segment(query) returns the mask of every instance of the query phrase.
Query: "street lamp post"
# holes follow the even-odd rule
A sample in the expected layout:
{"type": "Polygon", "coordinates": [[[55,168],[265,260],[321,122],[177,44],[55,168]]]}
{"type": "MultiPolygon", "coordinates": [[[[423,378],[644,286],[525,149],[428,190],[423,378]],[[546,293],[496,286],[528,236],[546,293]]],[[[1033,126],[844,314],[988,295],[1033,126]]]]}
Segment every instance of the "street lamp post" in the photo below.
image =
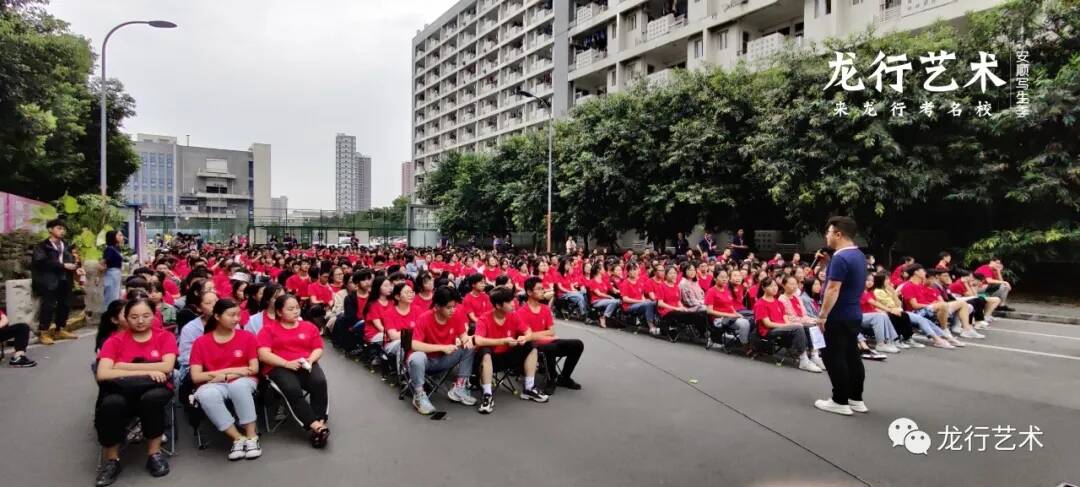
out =
{"type": "Polygon", "coordinates": [[[519,96],[525,96],[533,98],[543,105],[547,107],[549,111],[548,128],[548,168],[547,202],[546,225],[546,252],[550,255],[552,248],[552,190],[553,168],[553,142],[554,132],[553,119],[554,115],[552,106],[549,102],[525,90],[517,89],[515,94],[519,96]]]}
{"type": "Polygon", "coordinates": [[[157,28],[174,28],[178,26],[171,22],[160,20],[154,20],[150,21],[129,21],[120,24],[111,29],[105,37],[102,43],[101,55],[100,118],[100,191],[103,196],[107,194],[106,177],[106,153],[107,131],[106,119],[107,105],[106,64],[106,47],[110,36],[117,30],[124,26],[136,24],[145,24],[157,28]]]}

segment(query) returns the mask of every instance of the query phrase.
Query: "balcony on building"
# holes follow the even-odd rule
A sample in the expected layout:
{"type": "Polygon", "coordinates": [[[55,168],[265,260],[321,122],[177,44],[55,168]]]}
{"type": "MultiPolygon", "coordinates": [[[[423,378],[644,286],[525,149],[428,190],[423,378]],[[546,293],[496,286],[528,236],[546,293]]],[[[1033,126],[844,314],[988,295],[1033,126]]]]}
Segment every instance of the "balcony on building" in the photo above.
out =
{"type": "Polygon", "coordinates": [[[583,5],[579,5],[574,11],[574,17],[571,21],[570,27],[582,26],[587,24],[595,17],[599,16],[609,8],[606,1],[601,2],[590,2],[583,5]]]}

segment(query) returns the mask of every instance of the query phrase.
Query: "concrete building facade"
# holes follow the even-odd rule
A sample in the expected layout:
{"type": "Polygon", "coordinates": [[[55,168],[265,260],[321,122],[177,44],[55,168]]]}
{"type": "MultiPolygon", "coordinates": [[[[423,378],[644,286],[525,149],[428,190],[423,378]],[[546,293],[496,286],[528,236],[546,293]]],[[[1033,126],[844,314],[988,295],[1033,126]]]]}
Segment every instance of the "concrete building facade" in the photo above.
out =
{"type": "Polygon", "coordinates": [[[346,214],[369,210],[371,206],[371,158],[363,155],[356,151],[356,136],[338,133],[335,139],[335,207],[338,213],[346,214]]]}
{"type": "Polygon", "coordinates": [[[410,199],[413,191],[413,164],[408,161],[401,163],[401,178],[402,182],[401,191],[401,195],[410,199]]]}
{"type": "Polygon", "coordinates": [[[644,82],[655,83],[668,79],[673,69],[695,69],[710,65],[731,68],[742,61],[754,66],[781,50],[832,37],[845,37],[873,27],[881,34],[923,28],[938,20],[958,20],[968,11],[982,10],[1001,4],[1001,0],[461,0],[413,38],[413,190],[422,184],[426,174],[436,168],[440,156],[450,151],[482,151],[494,149],[500,140],[528,129],[541,128],[548,115],[541,103],[513,94],[520,88],[541,96],[553,106],[556,118],[588,100],[644,82]]]}

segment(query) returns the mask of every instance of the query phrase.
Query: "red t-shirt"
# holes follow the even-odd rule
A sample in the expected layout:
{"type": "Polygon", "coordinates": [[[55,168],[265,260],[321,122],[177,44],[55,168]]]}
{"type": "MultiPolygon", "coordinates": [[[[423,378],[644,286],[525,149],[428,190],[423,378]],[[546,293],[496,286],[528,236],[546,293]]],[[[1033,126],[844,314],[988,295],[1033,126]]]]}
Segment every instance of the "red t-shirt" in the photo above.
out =
{"type": "Polygon", "coordinates": [[[950,292],[959,296],[963,296],[966,295],[967,289],[962,279],[957,279],[952,282],[948,288],[950,292]]]}
{"type": "Polygon", "coordinates": [[[927,305],[936,302],[940,294],[935,290],[924,284],[917,284],[909,282],[900,289],[900,294],[903,300],[904,309],[912,309],[910,305],[911,300],[915,299],[917,303],[927,305]]]}
{"type": "MultiPolygon", "coordinates": [[[[278,321],[270,321],[264,320],[264,324],[257,337],[259,348],[269,348],[271,352],[285,360],[290,361],[308,357],[314,350],[323,348],[323,341],[318,329],[314,324],[306,321],[300,321],[292,328],[286,328],[278,321]]],[[[266,366],[263,371],[265,375],[272,367],[266,366]]]]}
{"type": "MultiPolygon", "coordinates": [[[[452,345],[456,343],[456,339],[467,331],[467,316],[462,312],[456,311],[445,324],[438,324],[435,310],[429,310],[420,316],[413,332],[413,340],[433,345],[452,345]]],[[[428,357],[435,358],[442,356],[442,352],[427,352],[428,357]]]]}
{"type": "Polygon", "coordinates": [[[320,302],[328,305],[332,303],[334,291],[329,284],[322,284],[318,282],[313,282],[307,286],[307,295],[319,300],[320,302]]]}
{"type": "Polygon", "coordinates": [[[864,291],[860,299],[860,306],[863,313],[871,313],[880,311],[873,305],[869,302],[876,299],[871,291],[864,291]]]}
{"type": "Polygon", "coordinates": [[[989,279],[999,279],[999,277],[994,269],[988,264],[984,264],[975,270],[975,273],[980,273],[985,277],[989,279]]]}
{"type": "Polygon", "coordinates": [[[764,323],[763,321],[766,317],[775,323],[785,323],[785,310],[783,305],[779,300],[775,299],[771,302],[764,299],[759,299],[755,304],[753,310],[758,332],[760,336],[765,336],[768,332],[769,328],[764,323]]]}
{"type": "Polygon", "coordinates": [[[381,317],[383,326],[386,331],[392,330],[413,329],[419,317],[424,311],[412,306],[406,314],[402,315],[395,305],[383,311],[381,317]]]}
{"type": "Polygon", "coordinates": [[[895,268],[890,276],[890,280],[894,286],[898,286],[899,284],[903,282],[902,272],[906,266],[905,264],[901,264],[895,268]]]}
{"type": "Polygon", "coordinates": [[[310,283],[310,278],[306,277],[302,277],[298,274],[289,277],[286,281],[285,286],[287,290],[295,295],[299,298],[305,298],[309,296],[308,291],[308,287],[310,283]]]}
{"type": "Polygon", "coordinates": [[[643,291],[647,294],[651,294],[651,299],[659,300],[661,287],[664,285],[663,281],[659,281],[655,279],[646,279],[643,287],[643,291]]]}
{"type": "Polygon", "coordinates": [[[733,287],[733,296],[736,305],[739,309],[743,309],[744,304],[746,299],[747,292],[748,292],[746,287],[744,284],[740,284],[733,287]]]}
{"type": "Polygon", "coordinates": [[[479,320],[479,317],[493,309],[489,296],[485,293],[481,292],[482,293],[469,292],[463,299],[461,308],[467,313],[472,312],[479,320]]]}
{"type": "Polygon", "coordinates": [[[733,297],[729,289],[725,286],[712,286],[706,293],[704,300],[705,305],[718,312],[729,313],[736,313],[737,311],[733,297]]]}
{"type": "MultiPolygon", "coordinates": [[[[530,330],[534,333],[545,331],[553,327],[553,316],[548,305],[540,305],[539,309],[535,312],[530,309],[528,302],[517,310],[515,314],[519,321],[519,329],[523,334],[526,330],[530,330]]],[[[543,345],[551,342],[554,340],[549,338],[534,340],[535,345],[543,345]]]]}
{"type": "MultiPolygon", "coordinates": [[[[619,285],[619,291],[622,297],[638,300],[644,299],[644,293],[643,288],[645,284],[639,278],[637,282],[633,282],[629,279],[623,279],[619,285]]],[[[623,302],[621,307],[624,311],[628,310],[631,305],[627,303],[623,302]]]]}
{"type": "Polygon", "coordinates": [[[204,334],[195,340],[192,346],[190,361],[190,365],[201,365],[204,372],[237,367],[248,367],[250,359],[257,359],[258,342],[255,336],[249,332],[237,329],[230,340],[224,343],[218,343],[214,338],[212,333],[204,334]]]}
{"type": "Polygon", "coordinates": [[[163,300],[166,304],[173,305],[175,301],[175,296],[180,295],[179,287],[172,279],[166,278],[162,284],[165,291],[163,298],[163,300]]]}
{"type": "Polygon", "coordinates": [[[176,335],[163,330],[152,330],[150,338],[146,341],[141,343],[136,341],[131,333],[123,332],[113,334],[106,340],[98,354],[98,360],[106,358],[110,359],[117,363],[133,363],[136,358],[142,358],[141,362],[162,362],[165,355],[171,354],[175,356],[178,352],[176,335]]]}
{"type": "Polygon", "coordinates": [[[510,278],[511,282],[513,282],[516,288],[520,290],[524,287],[524,283],[528,276],[515,269],[511,269],[506,273],[510,278]]]}
{"type": "Polygon", "coordinates": [[[697,283],[702,290],[707,292],[712,286],[713,278],[711,275],[707,275],[703,276],[699,275],[697,283]]]}
{"type": "MultiPolygon", "coordinates": [[[[504,314],[503,323],[499,324],[494,317],[494,311],[489,311],[480,317],[475,330],[474,335],[490,339],[514,338],[521,334],[521,324],[515,313],[510,313],[504,314]]],[[[502,353],[507,351],[511,348],[506,345],[497,345],[491,349],[496,353],[502,353]]]]}
{"type": "Polygon", "coordinates": [[[569,288],[569,286],[564,278],[557,271],[550,271],[542,277],[542,286],[546,289],[552,289],[555,293],[555,297],[561,297],[563,293],[559,287],[559,285],[569,288]]]}
{"type": "Polygon", "coordinates": [[[412,305],[414,309],[418,309],[422,314],[422,312],[432,308],[433,300],[433,295],[428,298],[424,298],[420,293],[416,293],[412,305]]]}
{"type": "Polygon", "coordinates": [[[587,282],[587,286],[589,293],[590,303],[594,303],[602,299],[607,299],[598,295],[597,293],[601,292],[605,294],[609,294],[611,285],[606,279],[602,278],[599,282],[591,279],[587,282]]]}
{"type": "MultiPolygon", "coordinates": [[[[658,301],[661,301],[673,307],[681,307],[681,299],[678,287],[664,283],[659,285],[659,287],[656,291],[657,293],[658,301]]],[[[658,307],[658,311],[661,317],[665,316],[673,310],[663,307],[658,307]]]]}
{"type": "Polygon", "coordinates": [[[380,331],[372,324],[377,318],[384,327],[385,323],[382,319],[383,314],[394,305],[392,301],[387,300],[386,305],[378,301],[372,303],[365,317],[364,336],[366,342],[370,342],[373,337],[380,331]]]}
{"type": "Polygon", "coordinates": [[[483,274],[486,280],[493,282],[503,273],[501,269],[497,268],[485,268],[483,274]]]}

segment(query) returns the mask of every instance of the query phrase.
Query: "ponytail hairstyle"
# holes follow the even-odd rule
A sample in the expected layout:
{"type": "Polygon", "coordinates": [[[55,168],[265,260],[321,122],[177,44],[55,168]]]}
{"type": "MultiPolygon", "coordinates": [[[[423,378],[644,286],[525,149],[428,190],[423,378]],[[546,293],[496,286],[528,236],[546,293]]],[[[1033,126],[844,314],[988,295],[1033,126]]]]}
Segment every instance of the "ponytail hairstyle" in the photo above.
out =
{"type": "Polygon", "coordinates": [[[259,311],[265,311],[274,305],[274,296],[283,289],[281,285],[270,283],[263,288],[263,294],[258,303],[258,307],[259,311]]]}
{"type": "Polygon", "coordinates": [[[214,332],[219,323],[218,317],[223,314],[228,310],[234,308],[239,308],[238,304],[231,299],[224,299],[217,301],[210,316],[209,316],[204,325],[204,334],[209,334],[214,332]]]}
{"type": "Polygon", "coordinates": [[[368,297],[361,314],[361,319],[366,319],[368,313],[373,304],[376,303],[381,296],[381,290],[382,284],[388,279],[384,276],[380,275],[375,277],[368,297]]]}
{"type": "Polygon", "coordinates": [[[127,302],[126,300],[116,300],[109,303],[104,313],[102,314],[95,340],[95,350],[100,350],[106,340],[119,329],[113,320],[124,315],[124,308],[127,302]]]}
{"type": "Polygon", "coordinates": [[[254,284],[249,284],[245,290],[244,308],[251,314],[255,314],[263,310],[259,307],[260,301],[257,297],[260,290],[263,290],[266,286],[260,283],[252,283],[254,284]]]}

